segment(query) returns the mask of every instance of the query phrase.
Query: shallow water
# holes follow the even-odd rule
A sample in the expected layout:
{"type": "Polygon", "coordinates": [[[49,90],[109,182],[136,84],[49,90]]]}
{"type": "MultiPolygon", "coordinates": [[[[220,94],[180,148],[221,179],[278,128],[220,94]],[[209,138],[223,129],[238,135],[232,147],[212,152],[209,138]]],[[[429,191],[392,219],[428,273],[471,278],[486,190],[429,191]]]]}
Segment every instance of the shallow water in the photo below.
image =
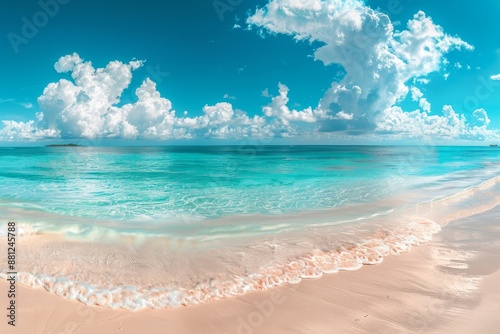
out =
{"type": "MultiPolygon", "coordinates": [[[[30,148],[0,149],[0,161],[4,167],[0,172],[0,214],[3,222],[15,220],[20,228],[19,252],[21,260],[18,268],[20,281],[28,285],[41,286],[58,295],[91,304],[130,309],[172,307],[201,303],[316,277],[341,270],[355,270],[366,264],[377,264],[387,255],[409,251],[411,247],[427,241],[448,221],[487,210],[499,202],[498,178],[500,151],[487,147],[332,147],[328,146],[262,147],[221,147],[85,148],[30,148]]],[[[0,257],[2,272],[6,273],[6,257],[0,257]]]]}

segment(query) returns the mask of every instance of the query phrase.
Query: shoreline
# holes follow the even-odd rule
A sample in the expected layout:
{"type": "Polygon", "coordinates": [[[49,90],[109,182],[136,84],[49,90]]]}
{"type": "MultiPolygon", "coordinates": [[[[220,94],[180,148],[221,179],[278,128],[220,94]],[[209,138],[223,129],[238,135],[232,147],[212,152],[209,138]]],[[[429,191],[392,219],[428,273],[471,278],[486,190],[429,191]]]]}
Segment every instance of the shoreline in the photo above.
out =
{"type": "MultiPolygon", "coordinates": [[[[17,327],[7,326],[6,317],[0,324],[0,332],[5,333],[135,333],[140,331],[151,333],[330,333],[333,327],[339,333],[468,333],[472,331],[491,332],[497,329],[497,320],[500,316],[500,288],[497,283],[500,279],[500,225],[495,225],[495,218],[500,217],[500,206],[475,216],[451,222],[430,243],[416,247],[409,253],[398,256],[389,256],[380,264],[363,268],[352,272],[344,271],[312,280],[304,280],[296,285],[288,285],[209,303],[175,309],[150,309],[132,312],[85,305],[76,301],[65,300],[44,290],[18,285],[17,307],[17,327]]],[[[0,279],[0,291],[6,292],[7,282],[0,279]]]]}
{"type": "MultiPolygon", "coordinates": [[[[18,281],[30,287],[43,287],[48,291],[64,298],[78,300],[87,305],[98,305],[116,309],[122,308],[131,311],[153,308],[158,309],[183,307],[230,298],[254,291],[273,289],[279,286],[316,278],[336,272],[357,270],[365,265],[378,264],[390,254],[407,253],[411,248],[431,240],[433,235],[449,222],[489,211],[500,203],[498,176],[474,186],[470,186],[450,196],[425,202],[383,215],[376,215],[355,225],[335,225],[322,227],[321,233],[314,228],[300,233],[292,231],[277,238],[274,233],[262,238],[229,243],[223,247],[219,245],[172,238],[155,238],[146,243],[140,238],[129,236],[119,238],[113,233],[98,234],[86,232],[94,241],[81,240],[70,233],[70,237],[66,238],[61,234],[28,233],[23,236],[17,256],[23,259],[16,268],[18,272],[18,281]]],[[[0,278],[7,279],[5,268],[0,274],[0,278]]],[[[349,213],[354,208],[346,208],[349,213]]],[[[2,261],[7,264],[5,256],[2,261]]]]}

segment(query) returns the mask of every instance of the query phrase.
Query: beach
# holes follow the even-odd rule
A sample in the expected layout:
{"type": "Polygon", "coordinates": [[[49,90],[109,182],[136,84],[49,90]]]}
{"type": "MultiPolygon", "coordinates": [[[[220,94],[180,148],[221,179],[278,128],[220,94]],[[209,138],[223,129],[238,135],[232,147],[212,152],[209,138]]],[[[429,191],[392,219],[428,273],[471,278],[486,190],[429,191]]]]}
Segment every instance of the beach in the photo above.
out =
{"type": "Polygon", "coordinates": [[[4,78],[0,99],[0,334],[115,334],[240,334],[449,333],[500,334],[500,113],[494,113],[500,104],[500,49],[497,44],[498,2],[449,4],[433,1],[289,0],[235,1],[144,1],[131,7],[111,0],[97,3],[65,0],[40,0],[25,4],[14,0],[0,4],[4,35],[0,72],[4,78]]]}
{"type": "MultiPolygon", "coordinates": [[[[65,300],[42,289],[34,289],[20,285],[17,300],[18,310],[16,328],[8,327],[5,320],[0,323],[1,333],[239,333],[444,333],[498,333],[500,313],[500,288],[497,283],[500,278],[500,208],[496,207],[489,211],[463,219],[450,222],[431,242],[414,248],[411,252],[397,256],[388,256],[380,265],[366,266],[356,271],[343,271],[313,280],[303,280],[300,284],[283,286],[260,292],[255,292],[236,297],[178,309],[147,309],[135,312],[85,305],[77,301],[65,300]]],[[[4,296],[7,288],[6,281],[0,280],[0,290],[4,296]]]]}
{"type": "Polygon", "coordinates": [[[38,0],[27,4],[12,0],[0,4],[4,35],[0,72],[5,79],[0,94],[0,311],[0,334],[105,334],[112,333],[235,334],[454,333],[500,334],[500,114],[494,112],[500,104],[500,81],[498,31],[500,9],[494,1],[453,6],[442,2],[337,0],[187,1],[144,1],[131,7],[111,0],[96,3],[66,0],[38,0]]]}

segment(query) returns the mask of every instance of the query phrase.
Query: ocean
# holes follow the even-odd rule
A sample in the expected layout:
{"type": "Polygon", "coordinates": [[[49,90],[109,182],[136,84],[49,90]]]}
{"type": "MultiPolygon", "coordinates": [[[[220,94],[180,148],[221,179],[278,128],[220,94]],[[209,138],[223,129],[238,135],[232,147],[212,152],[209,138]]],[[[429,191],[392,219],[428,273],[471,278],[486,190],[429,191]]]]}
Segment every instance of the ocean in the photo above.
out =
{"type": "MultiPolygon", "coordinates": [[[[0,242],[5,242],[7,222],[15,221],[18,227],[19,281],[25,285],[40,286],[62,297],[112,308],[136,309],[188,306],[298,282],[343,270],[354,270],[379,263],[388,255],[402,253],[430,239],[449,221],[484,211],[498,204],[500,197],[500,149],[492,147],[444,147],[423,145],[419,146],[180,146],[158,147],[56,147],[0,148],[0,213],[1,219],[0,242]]],[[[7,274],[7,258],[2,253],[0,278],[7,274]]]]}

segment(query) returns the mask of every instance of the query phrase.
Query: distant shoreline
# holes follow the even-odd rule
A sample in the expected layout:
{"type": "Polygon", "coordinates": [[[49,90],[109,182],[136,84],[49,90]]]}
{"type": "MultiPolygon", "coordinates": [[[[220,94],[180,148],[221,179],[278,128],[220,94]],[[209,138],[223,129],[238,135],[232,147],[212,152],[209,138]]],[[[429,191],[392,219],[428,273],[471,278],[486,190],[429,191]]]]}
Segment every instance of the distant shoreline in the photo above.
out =
{"type": "Polygon", "coordinates": [[[71,144],[53,144],[47,145],[44,147],[83,147],[85,146],[69,143],[71,144]]]}

